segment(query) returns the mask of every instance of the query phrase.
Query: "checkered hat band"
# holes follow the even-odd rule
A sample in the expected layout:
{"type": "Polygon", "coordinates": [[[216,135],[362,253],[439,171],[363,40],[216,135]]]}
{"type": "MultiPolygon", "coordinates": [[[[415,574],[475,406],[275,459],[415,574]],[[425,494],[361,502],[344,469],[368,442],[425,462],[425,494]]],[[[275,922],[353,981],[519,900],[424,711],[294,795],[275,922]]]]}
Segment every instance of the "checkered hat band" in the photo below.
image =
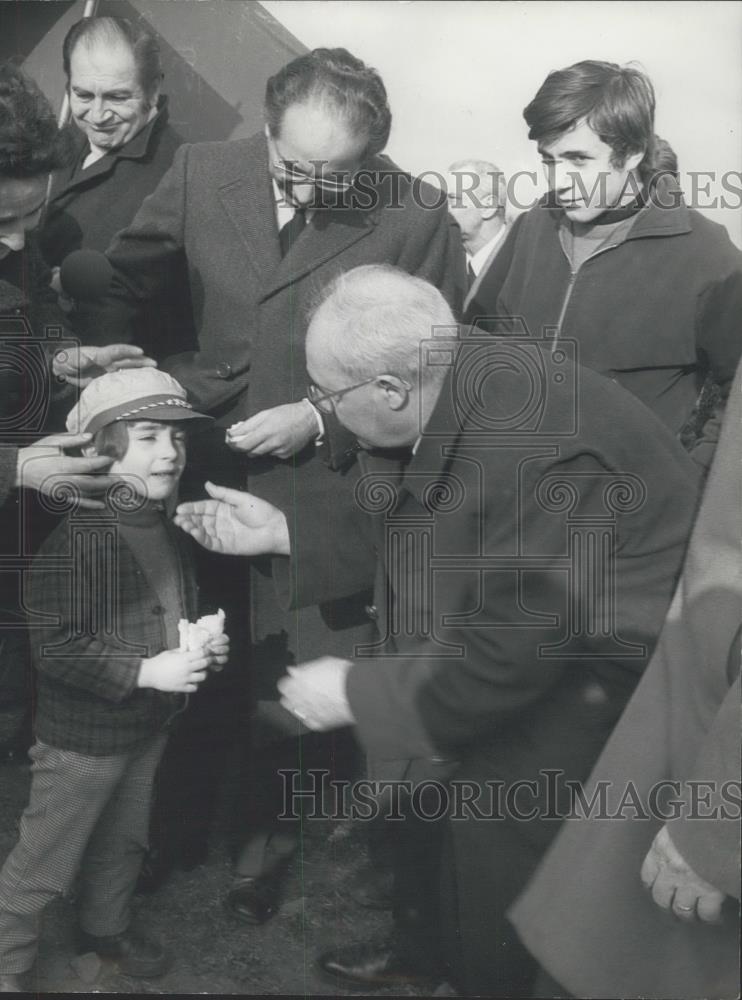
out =
{"type": "Polygon", "coordinates": [[[100,412],[94,416],[85,429],[89,433],[94,433],[102,427],[117,421],[132,419],[146,419],[149,411],[153,411],[165,407],[178,407],[189,411],[193,410],[191,404],[181,397],[177,397],[165,394],[161,395],[151,395],[139,400],[131,400],[100,412]]]}

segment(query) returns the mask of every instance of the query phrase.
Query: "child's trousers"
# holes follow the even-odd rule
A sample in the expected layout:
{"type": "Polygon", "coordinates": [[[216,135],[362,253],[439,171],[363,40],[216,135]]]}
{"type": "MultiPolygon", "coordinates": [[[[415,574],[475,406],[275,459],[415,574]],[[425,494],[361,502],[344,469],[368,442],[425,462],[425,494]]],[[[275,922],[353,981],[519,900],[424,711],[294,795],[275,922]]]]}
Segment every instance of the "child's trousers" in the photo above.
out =
{"type": "Polygon", "coordinates": [[[82,931],[99,936],[120,934],[129,927],[131,901],[147,844],[150,806],[155,772],[167,739],[162,734],[130,753],[105,757],[86,756],[37,742],[28,753],[32,761],[32,779],[29,804],[21,817],[19,840],[0,871],[0,974],[19,974],[31,969],[36,956],[42,911],[52,899],[69,891],[79,870],[78,920],[82,931]]]}

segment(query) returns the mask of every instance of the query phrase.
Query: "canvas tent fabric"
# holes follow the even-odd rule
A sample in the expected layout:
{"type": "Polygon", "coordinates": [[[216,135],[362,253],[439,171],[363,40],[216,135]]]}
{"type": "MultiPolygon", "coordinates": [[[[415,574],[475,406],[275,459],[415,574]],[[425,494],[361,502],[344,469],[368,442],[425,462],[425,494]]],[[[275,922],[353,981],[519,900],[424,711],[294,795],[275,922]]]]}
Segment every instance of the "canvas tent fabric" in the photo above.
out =
{"type": "MultiPolygon", "coordinates": [[[[119,16],[141,22],[159,37],[165,76],[163,90],[170,98],[170,122],[188,143],[247,137],[263,126],[262,108],[266,79],[293,58],[308,50],[255,0],[175,0],[165,3],[160,0],[99,0],[97,14],[119,16]]],[[[18,57],[25,71],[35,79],[58,113],[64,94],[64,76],[62,68],[62,42],[70,26],[83,15],[84,0],[6,0],[0,4],[0,58],[18,57]]]]}

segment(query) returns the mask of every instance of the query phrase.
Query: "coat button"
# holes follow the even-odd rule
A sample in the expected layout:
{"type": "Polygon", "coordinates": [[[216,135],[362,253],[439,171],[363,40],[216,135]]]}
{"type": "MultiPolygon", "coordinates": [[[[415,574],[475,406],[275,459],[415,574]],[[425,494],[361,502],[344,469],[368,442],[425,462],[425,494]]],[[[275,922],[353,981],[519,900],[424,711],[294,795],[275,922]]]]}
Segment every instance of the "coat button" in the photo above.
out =
{"type": "Polygon", "coordinates": [[[364,612],[368,618],[374,621],[378,619],[379,615],[378,609],[376,605],[365,605],[364,612]]]}
{"type": "Polygon", "coordinates": [[[151,610],[153,615],[158,615],[163,614],[165,610],[162,605],[156,604],[158,605],[153,606],[151,610]]]}
{"type": "Polygon", "coordinates": [[[603,686],[597,682],[593,681],[586,684],[582,690],[582,700],[587,704],[595,706],[604,705],[608,703],[608,695],[603,686]]]}
{"type": "Polygon", "coordinates": [[[229,379],[232,375],[232,367],[229,363],[225,362],[221,362],[216,365],[216,372],[217,376],[221,379],[229,379]]]}

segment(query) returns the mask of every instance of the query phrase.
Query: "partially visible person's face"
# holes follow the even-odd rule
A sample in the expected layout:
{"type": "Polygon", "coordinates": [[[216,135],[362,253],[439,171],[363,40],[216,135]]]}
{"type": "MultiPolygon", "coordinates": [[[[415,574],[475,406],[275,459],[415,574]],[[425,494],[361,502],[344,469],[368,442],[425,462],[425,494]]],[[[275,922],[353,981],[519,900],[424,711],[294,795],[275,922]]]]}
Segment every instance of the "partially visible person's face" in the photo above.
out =
{"type": "Polygon", "coordinates": [[[471,182],[468,177],[454,174],[449,174],[447,178],[447,204],[449,215],[459,228],[465,241],[474,238],[482,227],[483,219],[482,208],[485,207],[475,192],[471,192],[471,182]]]}
{"type": "Polygon", "coordinates": [[[613,166],[613,152],[610,146],[603,142],[586,122],[583,121],[551,143],[538,145],[547,181],[558,203],[570,220],[583,223],[591,221],[608,209],[630,202],[637,194],[637,183],[629,179],[631,172],[641,161],[643,153],[630,155],[621,167],[613,166]]]}
{"type": "Polygon", "coordinates": [[[146,124],[156,95],[150,100],[145,99],[133,53],[126,44],[105,45],[99,42],[88,46],[83,40],[74,47],[70,60],[70,74],[69,89],[71,113],[76,124],[86,136],[91,146],[106,152],[124,145],[146,124]]]}
{"type": "Polygon", "coordinates": [[[137,493],[151,500],[165,500],[175,492],[185,465],[186,455],[186,433],[181,424],[153,421],[127,421],[128,437],[128,448],[123,458],[114,461],[107,472],[111,475],[118,475],[125,479],[137,493]]]}
{"type": "Polygon", "coordinates": [[[271,175],[281,189],[287,202],[297,207],[325,207],[332,203],[332,187],[337,184],[347,187],[360,167],[368,144],[368,136],[354,134],[344,120],[338,118],[332,110],[314,102],[291,105],[284,113],[279,134],[275,136],[268,134],[269,168],[271,175]],[[317,180],[329,182],[330,188],[323,199],[316,185],[317,180]]]}
{"type": "Polygon", "coordinates": [[[45,175],[28,178],[9,178],[0,175],[0,261],[13,251],[18,251],[24,249],[26,233],[38,225],[44,205],[47,185],[47,179],[45,175]]]}

